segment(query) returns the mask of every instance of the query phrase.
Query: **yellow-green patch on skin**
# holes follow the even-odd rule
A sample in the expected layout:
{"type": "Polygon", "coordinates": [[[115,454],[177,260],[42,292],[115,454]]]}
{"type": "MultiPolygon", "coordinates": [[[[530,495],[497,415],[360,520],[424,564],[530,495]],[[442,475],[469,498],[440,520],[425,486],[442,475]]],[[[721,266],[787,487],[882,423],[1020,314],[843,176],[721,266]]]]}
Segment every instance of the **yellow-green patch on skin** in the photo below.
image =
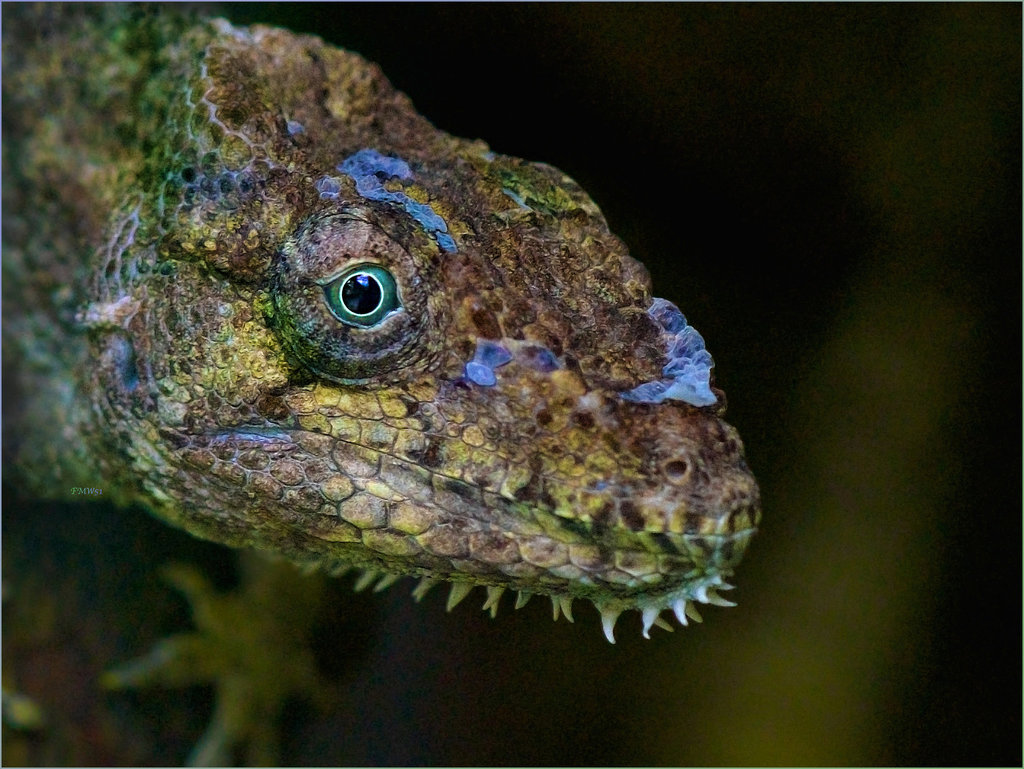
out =
{"type": "Polygon", "coordinates": [[[351,496],[354,491],[354,486],[351,480],[344,476],[338,475],[334,475],[323,483],[321,487],[325,497],[330,501],[338,502],[351,496]]]}

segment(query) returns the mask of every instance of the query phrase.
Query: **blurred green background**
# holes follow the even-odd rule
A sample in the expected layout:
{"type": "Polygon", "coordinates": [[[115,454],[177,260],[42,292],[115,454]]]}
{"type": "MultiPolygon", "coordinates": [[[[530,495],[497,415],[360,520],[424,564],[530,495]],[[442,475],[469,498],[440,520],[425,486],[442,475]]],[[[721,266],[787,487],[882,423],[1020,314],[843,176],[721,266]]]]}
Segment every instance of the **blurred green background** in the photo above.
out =
{"type": "MultiPolygon", "coordinates": [[[[267,22],[317,34],[373,60],[436,126],[456,135],[484,139],[498,152],[551,163],[580,181],[652,276],[657,294],[675,300],[706,339],[763,493],[764,523],[735,579],[738,609],[708,609],[703,625],[641,639],[639,617],[623,617],[615,647],[603,640],[596,611],[577,603],[576,624],[553,623],[541,600],[492,620],[466,602],[446,615],[442,589],[415,605],[404,581],[381,595],[350,594],[350,579],[329,585],[316,647],[332,698],[324,711],[297,702],[283,722],[282,760],[288,764],[1021,765],[1021,5],[966,4],[778,5],[232,5],[224,10],[237,23],[267,22]]],[[[196,560],[228,586],[234,556],[131,513],[91,505],[53,506],[21,500],[3,515],[6,628],[31,610],[46,617],[41,630],[5,636],[5,679],[46,709],[52,731],[5,738],[8,755],[36,763],[180,763],[211,712],[208,690],[96,693],[95,673],[146,650],[156,637],[189,626],[185,605],[156,577],[156,567],[171,558],[196,560]]]]}

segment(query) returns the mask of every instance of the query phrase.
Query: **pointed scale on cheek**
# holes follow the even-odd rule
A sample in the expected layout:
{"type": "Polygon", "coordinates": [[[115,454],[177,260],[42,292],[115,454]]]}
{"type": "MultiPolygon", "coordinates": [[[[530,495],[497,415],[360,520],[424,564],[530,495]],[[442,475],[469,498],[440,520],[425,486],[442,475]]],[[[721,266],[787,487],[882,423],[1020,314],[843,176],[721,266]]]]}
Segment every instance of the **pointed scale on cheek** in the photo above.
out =
{"type": "Polygon", "coordinates": [[[487,589],[483,609],[495,614],[504,593],[549,595],[555,615],[571,619],[574,598],[592,602],[609,641],[622,611],[637,610],[645,637],[667,611],[681,623],[699,619],[694,604],[729,605],[720,595],[761,519],[759,495],[736,431],[721,419],[724,404],[703,339],[671,301],[653,297],[646,272],[609,231],[598,207],[573,180],[550,166],[511,158],[434,129],[373,65],[352,53],[279,29],[190,20],[167,8],[148,16],[88,6],[33,9],[5,15],[5,142],[12,162],[5,164],[5,220],[21,223],[5,231],[5,359],[26,399],[14,456],[41,493],[102,478],[115,502],[141,501],[167,522],[214,541],[277,552],[313,568],[362,570],[359,587],[385,588],[402,576],[418,577],[417,598],[439,581],[452,582],[450,610],[477,585],[487,589]]]}

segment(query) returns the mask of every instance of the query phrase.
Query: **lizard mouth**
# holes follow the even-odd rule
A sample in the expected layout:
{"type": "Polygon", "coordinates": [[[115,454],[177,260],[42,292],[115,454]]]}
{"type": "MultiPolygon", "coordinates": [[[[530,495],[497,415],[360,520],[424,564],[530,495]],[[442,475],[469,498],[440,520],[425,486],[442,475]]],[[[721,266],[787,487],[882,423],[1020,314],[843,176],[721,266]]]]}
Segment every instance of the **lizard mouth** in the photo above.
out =
{"type": "MultiPolygon", "coordinates": [[[[277,484],[280,513],[320,555],[305,546],[291,555],[295,561],[338,575],[356,567],[364,573],[355,586],[385,588],[404,576],[421,578],[412,594],[417,600],[441,580],[453,582],[447,608],[452,609],[477,585],[486,588],[483,608],[494,616],[505,590],[518,591],[517,609],[534,593],[549,595],[556,619],[563,614],[571,621],[574,598],[589,599],[599,612],[605,637],[613,643],[617,618],[628,609],[640,612],[644,638],[654,626],[671,629],[661,614],[669,611],[682,625],[701,619],[695,605],[732,606],[718,592],[732,589],[727,580],[742,557],[759,523],[760,509],[754,485],[750,496],[717,501],[718,516],[687,516],[694,503],[680,504],[670,485],[648,487],[647,499],[610,479],[596,485],[620,498],[613,526],[534,507],[447,475],[428,475],[407,459],[302,428],[267,424],[209,430],[189,436],[190,451],[204,453],[209,472],[217,477],[219,463],[246,470],[249,484],[277,484]],[[419,527],[415,507],[396,493],[386,501],[384,488],[398,489],[397,468],[422,474],[420,480],[437,494],[430,503],[450,512],[447,522],[419,527]],[[344,489],[330,504],[300,515],[288,500],[302,500],[303,484],[317,484],[330,500],[335,489],[344,489]],[[405,547],[409,558],[383,552],[378,559],[352,558],[355,547],[382,541],[391,542],[383,549],[405,547]],[[332,450],[338,455],[363,452],[361,471],[330,458],[332,450]],[[342,515],[343,505],[360,495],[360,516],[342,515]],[[647,525],[626,526],[638,509],[647,525]],[[329,474],[317,482],[316,467],[329,474]],[[302,477],[287,477],[302,467],[302,477]]],[[[263,504],[256,526],[275,515],[263,504]]],[[[714,503],[701,499],[698,506],[705,508],[714,503]]]]}

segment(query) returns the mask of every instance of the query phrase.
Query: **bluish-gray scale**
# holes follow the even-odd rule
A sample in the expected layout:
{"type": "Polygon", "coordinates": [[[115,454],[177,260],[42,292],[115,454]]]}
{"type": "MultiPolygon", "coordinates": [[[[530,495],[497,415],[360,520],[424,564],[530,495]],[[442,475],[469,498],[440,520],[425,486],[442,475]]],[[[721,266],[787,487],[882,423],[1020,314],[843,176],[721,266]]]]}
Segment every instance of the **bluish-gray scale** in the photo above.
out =
{"type": "Polygon", "coordinates": [[[362,149],[344,160],[337,168],[352,178],[355,183],[358,194],[367,199],[400,205],[438,244],[445,252],[456,252],[456,245],[443,218],[433,210],[430,205],[416,201],[403,192],[388,190],[383,183],[391,178],[411,180],[413,175],[407,163],[400,158],[386,156],[373,149],[362,149]]]}
{"type": "Polygon", "coordinates": [[[681,400],[695,406],[704,407],[713,405],[718,401],[710,387],[710,376],[714,363],[699,332],[687,323],[684,315],[672,302],[656,297],[646,312],[663,328],[666,347],[666,362],[662,372],[663,378],[655,381],[643,383],[621,395],[624,400],[645,403],[659,403],[667,399],[681,400]]]}

